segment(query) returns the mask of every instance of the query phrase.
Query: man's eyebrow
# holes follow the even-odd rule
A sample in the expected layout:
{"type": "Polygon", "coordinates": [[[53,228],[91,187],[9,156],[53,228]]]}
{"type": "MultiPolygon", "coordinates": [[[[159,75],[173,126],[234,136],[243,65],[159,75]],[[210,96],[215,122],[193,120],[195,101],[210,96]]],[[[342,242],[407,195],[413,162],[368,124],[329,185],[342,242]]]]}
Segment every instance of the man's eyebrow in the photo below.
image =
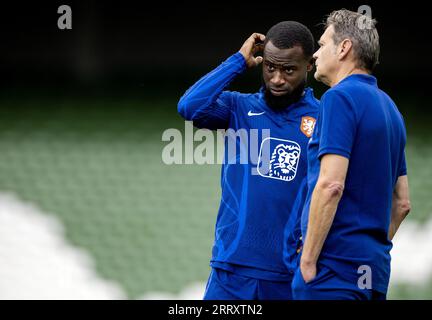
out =
{"type": "Polygon", "coordinates": [[[284,63],[276,63],[266,60],[265,59],[264,63],[275,67],[282,68],[296,68],[297,66],[297,64],[292,62],[284,63]]]}

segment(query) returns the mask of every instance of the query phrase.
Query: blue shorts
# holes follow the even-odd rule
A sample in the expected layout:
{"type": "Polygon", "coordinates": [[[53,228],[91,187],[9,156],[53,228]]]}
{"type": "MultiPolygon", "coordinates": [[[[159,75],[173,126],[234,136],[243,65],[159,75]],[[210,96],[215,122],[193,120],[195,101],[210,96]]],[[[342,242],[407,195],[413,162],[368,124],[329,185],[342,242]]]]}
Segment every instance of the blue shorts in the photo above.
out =
{"type": "Polygon", "coordinates": [[[360,289],[357,284],[340,277],[337,273],[325,266],[318,266],[316,277],[306,284],[298,267],[296,271],[292,283],[293,300],[386,300],[386,294],[370,289],[360,289]]]}
{"type": "Polygon", "coordinates": [[[212,268],[207,284],[204,296],[204,300],[292,300],[291,281],[279,282],[250,278],[217,268],[212,268]]]}

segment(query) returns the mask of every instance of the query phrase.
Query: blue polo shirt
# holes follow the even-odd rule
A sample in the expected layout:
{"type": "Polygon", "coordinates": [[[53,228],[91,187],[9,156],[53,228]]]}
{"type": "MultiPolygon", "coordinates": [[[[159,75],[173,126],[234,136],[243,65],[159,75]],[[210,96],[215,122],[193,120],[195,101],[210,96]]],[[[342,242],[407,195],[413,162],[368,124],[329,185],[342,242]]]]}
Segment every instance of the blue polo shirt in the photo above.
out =
{"type": "Polygon", "coordinates": [[[333,223],[324,244],[318,262],[326,266],[356,285],[361,274],[358,268],[363,265],[370,266],[372,273],[372,289],[383,293],[387,291],[390,274],[390,252],[392,244],[388,237],[388,231],[391,218],[392,195],[398,177],[406,174],[406,168],[404,152],[406,141],[406,132],[403,119],[395,104],[388,95],[378,88],[376,77],[357,74],[346,78],[326,92],[322,98],[317,123],[308,147],[308,191],[302,213],[301,224],[303,239],[305,239],[312,193],[317,182],[320,170],[320,159],[327,154],[335,154],[348,158],[349,162],[344,191],[338,206],[333,223]]]}

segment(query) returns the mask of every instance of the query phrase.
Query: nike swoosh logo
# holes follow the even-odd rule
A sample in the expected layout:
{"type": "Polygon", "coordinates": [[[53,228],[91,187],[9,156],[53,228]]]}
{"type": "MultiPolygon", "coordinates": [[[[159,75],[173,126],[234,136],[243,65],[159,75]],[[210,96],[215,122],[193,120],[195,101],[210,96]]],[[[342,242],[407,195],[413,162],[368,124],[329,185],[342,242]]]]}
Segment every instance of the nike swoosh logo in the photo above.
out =
{"type": "Polygon", "coordinates": [[[257,116],[261,115],[265,113],[265,111],[260,113],[255,113],[251,111],[249,111],[248,114],[248,116],[257,116]]]}

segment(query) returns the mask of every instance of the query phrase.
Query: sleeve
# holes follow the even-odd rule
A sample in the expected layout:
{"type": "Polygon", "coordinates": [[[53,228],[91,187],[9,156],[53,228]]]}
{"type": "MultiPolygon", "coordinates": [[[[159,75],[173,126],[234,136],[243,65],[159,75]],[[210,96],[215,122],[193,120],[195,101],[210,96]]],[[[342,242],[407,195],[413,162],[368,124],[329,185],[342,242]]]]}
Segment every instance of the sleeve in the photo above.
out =
{"type": "Polygon", "coordinates": [[[318,153],[318,157],[320,158],[326,154],[336,154],[345,157],[349,159],[350,157],[356,134],[357,126],[356,116],[354,110],[354,105],[349,97],[338,91],[334,90],[329,90],[322,99],[321,112],[320,145],[318,153]]]}
{"type": "Polygon", "coordinates": [[[407,168],[406,161],[405,152],[403,152],[401,164],[399,169],[398,176],[402,176],[407,175],[407,168]]]}
{"type": "Polygon", "coordinates": [[[223,91],[232,81],[235,77],[246,69],[246,62],[241,53],[237,52],[225,61],[217,68],[203,77],[190,88],[186,92],[181,98],[178,104],[178,112],[185,120],[194,121],[194,126],[211,129],[227,128],[229,124],[230,114],[235,105],[237,92],[223,91]]]}

